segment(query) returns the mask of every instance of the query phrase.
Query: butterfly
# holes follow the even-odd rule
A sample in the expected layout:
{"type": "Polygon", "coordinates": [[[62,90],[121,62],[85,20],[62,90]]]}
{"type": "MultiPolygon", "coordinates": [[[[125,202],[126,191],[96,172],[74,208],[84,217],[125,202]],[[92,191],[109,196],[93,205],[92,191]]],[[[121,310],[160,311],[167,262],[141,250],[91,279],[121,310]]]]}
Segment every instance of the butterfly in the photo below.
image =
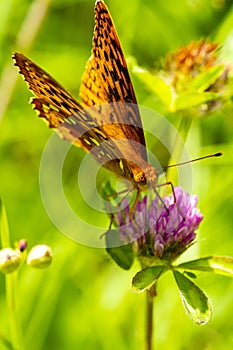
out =
{"type": "Polygon", "coordinates": [[[133,184],[133,188],[140,192],[156,181],[157,177],[156,169],[148,163],[146,150],[145,139],[139,109],[123,52],[114,24],[108,9],[102,0],[97,0],[95,6],[95,24],[91,56],[86,65],[85,71],[82,77],[80,92],[81,104],[53,78],[39,66],[21,53],[14,53],[13,58],[17,67],[35,96],[31,101],[40,117],[47,121],[50,128],[54,128],[62,137],[89,152],[102,165],[113,172],[116,176],[127,179],[133,184]]]}

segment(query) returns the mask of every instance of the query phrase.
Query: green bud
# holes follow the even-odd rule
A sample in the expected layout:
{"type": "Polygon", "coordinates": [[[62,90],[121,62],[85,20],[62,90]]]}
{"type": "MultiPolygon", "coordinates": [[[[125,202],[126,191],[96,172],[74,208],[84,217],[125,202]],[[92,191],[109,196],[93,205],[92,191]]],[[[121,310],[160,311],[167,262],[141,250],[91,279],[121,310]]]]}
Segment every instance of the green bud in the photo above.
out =
{"type": "Polygon", "coordinates": [[[27,259],[27,263],[29,266],[42,269],[47,267],[51,264],[52,260],[52,251],[50,247],[46,245],[37,245],[33,247],[28,254],[27,259]]]}
{"type": "Polygon", "coordinates": [[[1,250],[0,251],[0,271],[6,274],[7,273],[11,273],[17,270],[19,267],[22,261],[21,256],[21,254],[19,250],[14,250],[11,248],[5,248],[1,250]]]}

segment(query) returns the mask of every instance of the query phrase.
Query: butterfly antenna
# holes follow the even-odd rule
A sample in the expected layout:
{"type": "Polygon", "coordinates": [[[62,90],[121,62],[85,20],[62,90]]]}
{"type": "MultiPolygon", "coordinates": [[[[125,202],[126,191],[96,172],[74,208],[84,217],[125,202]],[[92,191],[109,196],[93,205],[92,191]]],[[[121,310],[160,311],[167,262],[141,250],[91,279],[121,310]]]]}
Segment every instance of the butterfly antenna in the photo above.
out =
{"type": "Polygon", "coordinates": [[[191,163],[205,159],[210,158],[222,156],[224,154],[221,152],[220,152],[213,154],[204,156],[202,157],[197,158],[187,161],[175,164],[170,165],[163,167],[163,170],[165,170],[165,169],[173,167],[187,164],[191,163]]]}

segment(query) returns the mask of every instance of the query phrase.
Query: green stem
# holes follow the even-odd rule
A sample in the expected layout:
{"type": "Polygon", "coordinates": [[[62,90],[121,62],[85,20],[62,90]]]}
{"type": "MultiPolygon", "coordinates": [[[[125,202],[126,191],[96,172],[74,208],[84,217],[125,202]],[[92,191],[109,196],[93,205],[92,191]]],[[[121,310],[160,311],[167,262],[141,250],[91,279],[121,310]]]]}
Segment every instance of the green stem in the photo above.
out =
{"type": "Polygon", "coordinates": [[[152,350],[153,346],[153,304],[154,298],[156,295],[156,289],[155,285],[147,291],[146,300],[146,350],[152,350]]]}
{"type": "Polygon", "coordinates": [[[8,222],[5,207],[2,200],[0,198],[0,231],[2,248],[9,248],[10,246],[10,238],[8,222]]]}
{"type": "Polygon", "coordinates": [[[18,319],[18,310],[17,295],[18,275],[18,271],[15,272],[10,274],[6,274],[6,297],[8,312],[10,330],[11,336],[11,340],[12,346],[14,350],[21,350],[23,349],[22,342],[22,334],[19,320],[18,319]]]}
{"type": "MultiPolygon", "coordinates": [[[[17,285],[18,271],[14,271],[16,272],[10,273],[5,275],[6,285],[6,299],[8,311],[9,323],[11,338],[11,345],[14,350],[23,350],[22,341],[22,333],[20,324],[18,318],[17,292],[17,285]]],[[[2,200],[0,200],[0,229],[2,248],[10,248],[10,236],[7,217],[6,211],[4,206],[2,200]]]]}
{"type": "MultiPolygon", "coordinates": [[[[176,164],[180,162],[184,148],[184,144],[188,136],[189,131],[191,127],[192,122],[192,118],[188,116],[185,115],[181,118],[179,127],[177,133],[177,135],[174,144],[174,146],[172,156],[168,165],[170,165],[174,164],[174,160],[176,164]]],[[[175,166],[174,167],[168,168],[167,175],[167,181],[177,182],[177,170],[175,166]]]]}

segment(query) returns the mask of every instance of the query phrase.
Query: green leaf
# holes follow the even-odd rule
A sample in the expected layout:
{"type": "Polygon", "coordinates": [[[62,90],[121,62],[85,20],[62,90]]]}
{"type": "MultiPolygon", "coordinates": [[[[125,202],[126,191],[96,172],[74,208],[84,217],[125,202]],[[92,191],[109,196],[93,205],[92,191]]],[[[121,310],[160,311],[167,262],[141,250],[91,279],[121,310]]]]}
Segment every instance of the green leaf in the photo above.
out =
{"type": "Polygon", "coordinates": [[[193,279],[195,279],[197,276],[193,273],[185,270],[184,273],[185,274],[189,277],[193,279]]]}
{"type": "MultiPolygon", "coordinates": [[[[232,24],[229,30],[226,34],[227,34],[225,38],[224,37],[224,42],[220,52],[220,58],[222,62],[227,62],[228,66],[232,67],[233,61],[233,35],[232,24]]],[[[232,77],[233,71],[232,73],[232,69],[230,69],[229,72],[230,77],[232,77]]],[[[233,16],[233,12],[229,17],[228,19],[232,18],[233,16]]]]}
{"type": "Polygon", "coordinates": [[[177,271],[173,271],[174,276],[177,284],[180,291],[181,298],[186,311],[188,315],[195,324],[201,325],[206,324],[210,319],[212,314],[212,310],[211,305],[209,300],[202,290],[186,277],[177,271]]]}
{"type": "Polygon", "coordinates": [[[144,69],[140,67],[136,66],[135,66],[133,70],[133,72],[145,85],[149,91],[150,91],[158,97],[164,104],[169,109],[172,102],[172,91],[170,85],[165,82],[164,80],[144,69]]]}
{"type": "Polygon", "coordinates": [[[209,256],[211,257],[207,257],[194,260],[184,263],[180,264],[174,268],[178,269],[196,271],[203,271],[210,272],[227,276],[233,277],[233,259],[232,257],[224,256],[209,256]]]}
{"type": "Polygon", "coordinates": [[[15,349],[12,345],[10,341],[1,334],[0,335],[0,340],[2,343],[4,347],[5,350],[5,348],[9,350],[13,350],[15,349]]]}
{"type": "Polygon", "coordinates": [[[134,252],[131,244],[126,244],[120,240],[120,237],[119,232],[116,228],[115,230],[109,230],[106,234],[106,250],[113,260],[122,268],[126,270],[130,269],[133,263],[134,259],[134,252]]]}
{"type": "Polygon", "coordinates": [[[192,92],[188,91],[179,94],[174,101],[172,109],[173,113],[174,112],[178,110],[182,110],[191,108],[195,107],[212,100],[219,98],[219,94],[212,92],[202,92],[194,91],[192,92]]]}
{"type": "Polygon", "coordinates": [[[5,207],[2,200],[0,198],[0,229],[1,243],[3,248],[11,247],[10,246],[9,229],[8,223],[7,216],[6,212],[5,207]]]}
{"type": "Polygon", "coordinates": [[[225,68],[224,65],[216,65],[211,67],[206,71],[197,75],[197,77],[193,79],[189,86],[189,90],[197,90],[200,92],[202,92],[209,88],[220,76],[223,72],[225,68]]]}
{"type": "Polygon", "coordinates": [[[143,269],[136,274],[133,278],[132,283],[134,290],[141,292],[146,290],[150,288],[158,279],[161,275],[163,273],[168,269],[165,265],[157,265],[159,266],[154,266],[143,269]]]}

